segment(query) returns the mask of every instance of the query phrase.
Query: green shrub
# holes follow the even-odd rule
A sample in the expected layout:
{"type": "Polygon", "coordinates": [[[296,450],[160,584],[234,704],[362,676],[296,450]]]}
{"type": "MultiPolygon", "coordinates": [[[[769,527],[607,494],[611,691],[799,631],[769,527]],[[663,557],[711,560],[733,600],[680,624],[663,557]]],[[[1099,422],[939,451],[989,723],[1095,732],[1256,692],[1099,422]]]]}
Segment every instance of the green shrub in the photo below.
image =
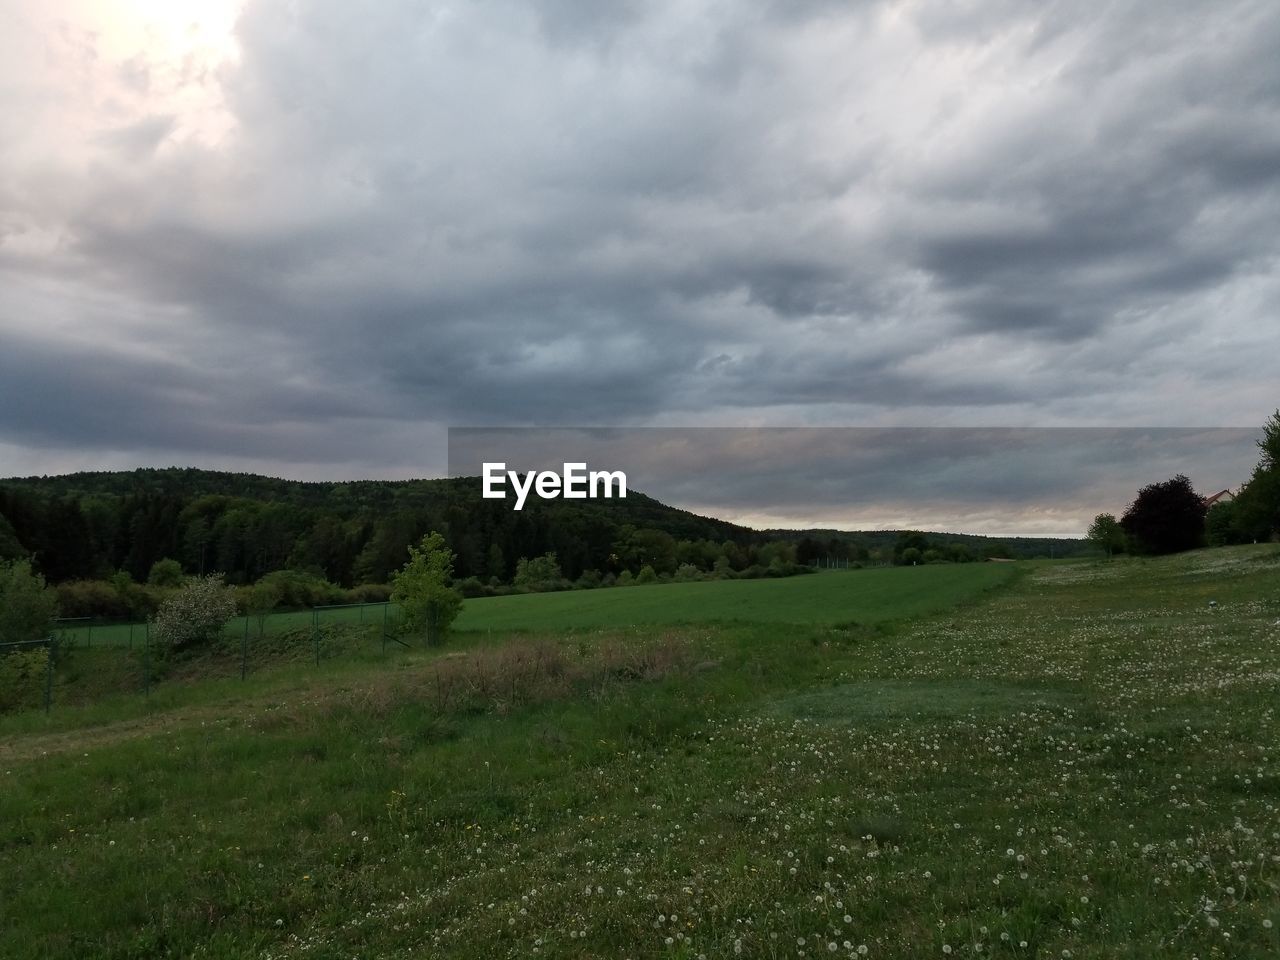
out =
{"type": "Polygon", "coordinates": [[[346,603],[384,603],[390,600],[392,588],[390,584],[376,584],[368,583],[359,585],[346,591],[346,603]]]}
{"type": "Polygon", "coordinates": [[[566,589],[570,586],[564,578],[555,553],[551,552],[531,559],[522,557],[518,562],[513,582],[515,586],[523,591],[534,592],[546,592],[566,589]]]}
{"type": "Polygon", "coordinates": [[[151,635],[159,650],[182,651],[209,644],[219,637],[225,625],[236,613],[234,591],[224,584],[221,573],[204,577],[192,578],[161,605],[153,621],[151,635]]]}
{"type": "Polygon", "coordinates": [[[347,601],[347,594],[342,588],[315,574],[301,571],[283,570],[268,574],[259,580],[258,584],[268,584],[278,589],[280,598],[278,604],[281,608],[292,609],[343,603],[347,601]]]}
{"type": "Polygon", "coordinates": [[[61,616],[74,618],[85,617],[98,619],[137,620],[145,619],[153,615],[165,598],[172,593],[172,589],[145,586],[134,583],[127,573],[116,573],[110,581],[94,580],[80,580],[64,582],[54,587],[61,616]]]}
{"type": "Polygon", "coordinates": [[[47,646],[0,653],[0,712],[36,707],[42,704],[50,652],[47,646]]]}
{"type": "Polygon", "coordinates": [[[42,639],[49,636],[57,608],[57,597],[46,585],[43,576],[33,573],[30,562],[25,560],[0,562],[0,642],[18,642],[42,639]]]}
{"type": "Polygon", "coordinates": [[[184,576],[181,564],[177,561],[170,558],[163,558],[152,564],[148,577],[148,584],[152,586],[174,588],[182,585],[184,576]]]}

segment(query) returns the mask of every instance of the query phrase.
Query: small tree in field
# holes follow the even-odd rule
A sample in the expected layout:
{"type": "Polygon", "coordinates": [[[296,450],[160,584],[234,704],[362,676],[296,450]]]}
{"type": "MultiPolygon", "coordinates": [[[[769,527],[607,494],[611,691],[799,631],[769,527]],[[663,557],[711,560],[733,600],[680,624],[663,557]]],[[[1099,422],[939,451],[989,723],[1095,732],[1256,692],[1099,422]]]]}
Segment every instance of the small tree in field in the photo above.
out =
{"type": "Polygon", "coordinates": [[[46,586],[43,576],[32,572],[31,564],[24,559],[10,562],[0,561],[0,642],[17,642],[43,639],[49,636],[57,606],[56,594],[46,586]]]}
{"type": "Polygon", "coordinates": [[[407,631],[425,633],[428,644],[441,642],[461,609],[462,599],[460,594],[450,586],[454,556],[441,533],[433,532],[423,537],[419,545],[409,547],[410,559],[401,570],[393,574],[391,599],[402,607],[405,615],[404,627],[407,631]]]}
{"type": "Polygon", "coordinates": [[[265,628],[265,621],[280,603],[284,593],[278,583],[267,580],[263,580],[250,588],[246,614],[251,615],[257,620],[259,637],[263,636],[265,628]]]}
{"type": "Polygon", "coordinates": [[[1099,514],[1093,521],[1087,532],[1087,539],[1103,550],[1109,558],[1115,553],[1124,549],[1125,541],[1125,534],[1124,530],[1114,516],[1110,514],[1099,514]]]}
{"type": "Polygon", "coordinates": [[[152,623],[152,636],[160,650],[180,651],[208,644],[218,637],[228,621],[236,614],[234,591],[223,583],[221,573],[208,576],[193,578],[161,604],[152,623]]]}

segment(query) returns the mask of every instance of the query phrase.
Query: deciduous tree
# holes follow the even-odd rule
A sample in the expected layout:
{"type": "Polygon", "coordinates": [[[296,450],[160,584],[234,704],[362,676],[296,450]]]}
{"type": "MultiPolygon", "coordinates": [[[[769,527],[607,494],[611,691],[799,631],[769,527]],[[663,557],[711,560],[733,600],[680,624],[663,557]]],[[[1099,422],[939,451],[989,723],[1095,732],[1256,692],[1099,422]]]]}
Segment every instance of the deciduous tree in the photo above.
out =
{"type": "Polygon", "coordinates": [[[409,547],[410,558],[403,568],[393,575],[391,599],[402,607],[405,616],[404,626],[407,631],[424,633],[428,643],[440,643],[462,608],[462,597],[451,585],[454,555],[441,534],[433,531],[422,538],[418,545],[409,547]]]}
{"type": "Polygon", "coordinates": [[[57,604],[55,592],[47,587],[43,576],[33,573],[30,562],[25,559],[6,562],[0,561],[0,642],[18,642],[42,639],[49,636],[56,613],[57,604]]]}
{"type": "Polygon", "coordinates": [[[1105,552],[1109,558],[1116,552],[1123,551],[1125,543],[1125,532],[1121,525],[1112,514],[1103,513],[1095,517],[1087,532],[1087,538],[1105,552]]]}
{"type": "Polygon", "coordinates": [[[1169,480],[1143,487],[1120,521],[1121,526],[1137,548],[1145,553],[1166,554],[1194,548],[1203,545],[1206,507],[1202,498],[1195,492],[1189,479],[1180,474],[1169,480]]]}

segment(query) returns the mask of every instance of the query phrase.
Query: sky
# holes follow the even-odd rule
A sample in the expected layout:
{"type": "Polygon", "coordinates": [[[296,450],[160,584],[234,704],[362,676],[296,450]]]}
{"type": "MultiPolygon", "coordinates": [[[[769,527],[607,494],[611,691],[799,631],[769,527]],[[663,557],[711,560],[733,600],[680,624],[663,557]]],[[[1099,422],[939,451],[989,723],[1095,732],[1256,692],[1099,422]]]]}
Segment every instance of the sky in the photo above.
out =
{"type": "MultiPolygon", "coordinates": [[[[445,475],[449,427],[1235,427],[1257,430],[1280,401],[1280,68],[1280,7],[1271,0],[1134,2],[787,0],[352,2],[332,0],[0,0],[0,476],[179,464],[317,480],[445,475]]],[[[797,516],[813,491],[758,483],[758,502],[745,503],[684,485],[676,497],[740,517],[797,516]]],[[[1230,453],[1185,470],[1202,489],[1240,485],[1256,457],[1247,437],[1230,453]]],[[[838,496],[816,521],[852,523],[838,496]]],[[[948,517],[943,470],[929,499],[948,517]]],[[[905,505],[885,499],[879,515],[900,520],[905,505]]],[[[974,530],[986,521],[957,507],[953,517],[974,530]]],[[[1044,529],[1032,514],[1000,522],[1044,529]]],[[[1065,494],[1045,486],[1039,508],[1065,494]]]]}

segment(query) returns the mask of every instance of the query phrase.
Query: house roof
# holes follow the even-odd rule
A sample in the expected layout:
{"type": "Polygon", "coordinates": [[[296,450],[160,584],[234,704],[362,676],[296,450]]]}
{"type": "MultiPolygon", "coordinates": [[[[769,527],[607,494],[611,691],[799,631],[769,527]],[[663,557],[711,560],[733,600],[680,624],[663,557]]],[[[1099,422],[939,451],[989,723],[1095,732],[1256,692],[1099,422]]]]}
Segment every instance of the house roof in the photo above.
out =
{"type": "Polygon", "coordinates": [[[1234,499],[1234,496],[1229,489],[1224,489],[1208,497],[1202,499],[1205,507],[1209,507],[1219,502],[1226,502],[1234,499]]]}

